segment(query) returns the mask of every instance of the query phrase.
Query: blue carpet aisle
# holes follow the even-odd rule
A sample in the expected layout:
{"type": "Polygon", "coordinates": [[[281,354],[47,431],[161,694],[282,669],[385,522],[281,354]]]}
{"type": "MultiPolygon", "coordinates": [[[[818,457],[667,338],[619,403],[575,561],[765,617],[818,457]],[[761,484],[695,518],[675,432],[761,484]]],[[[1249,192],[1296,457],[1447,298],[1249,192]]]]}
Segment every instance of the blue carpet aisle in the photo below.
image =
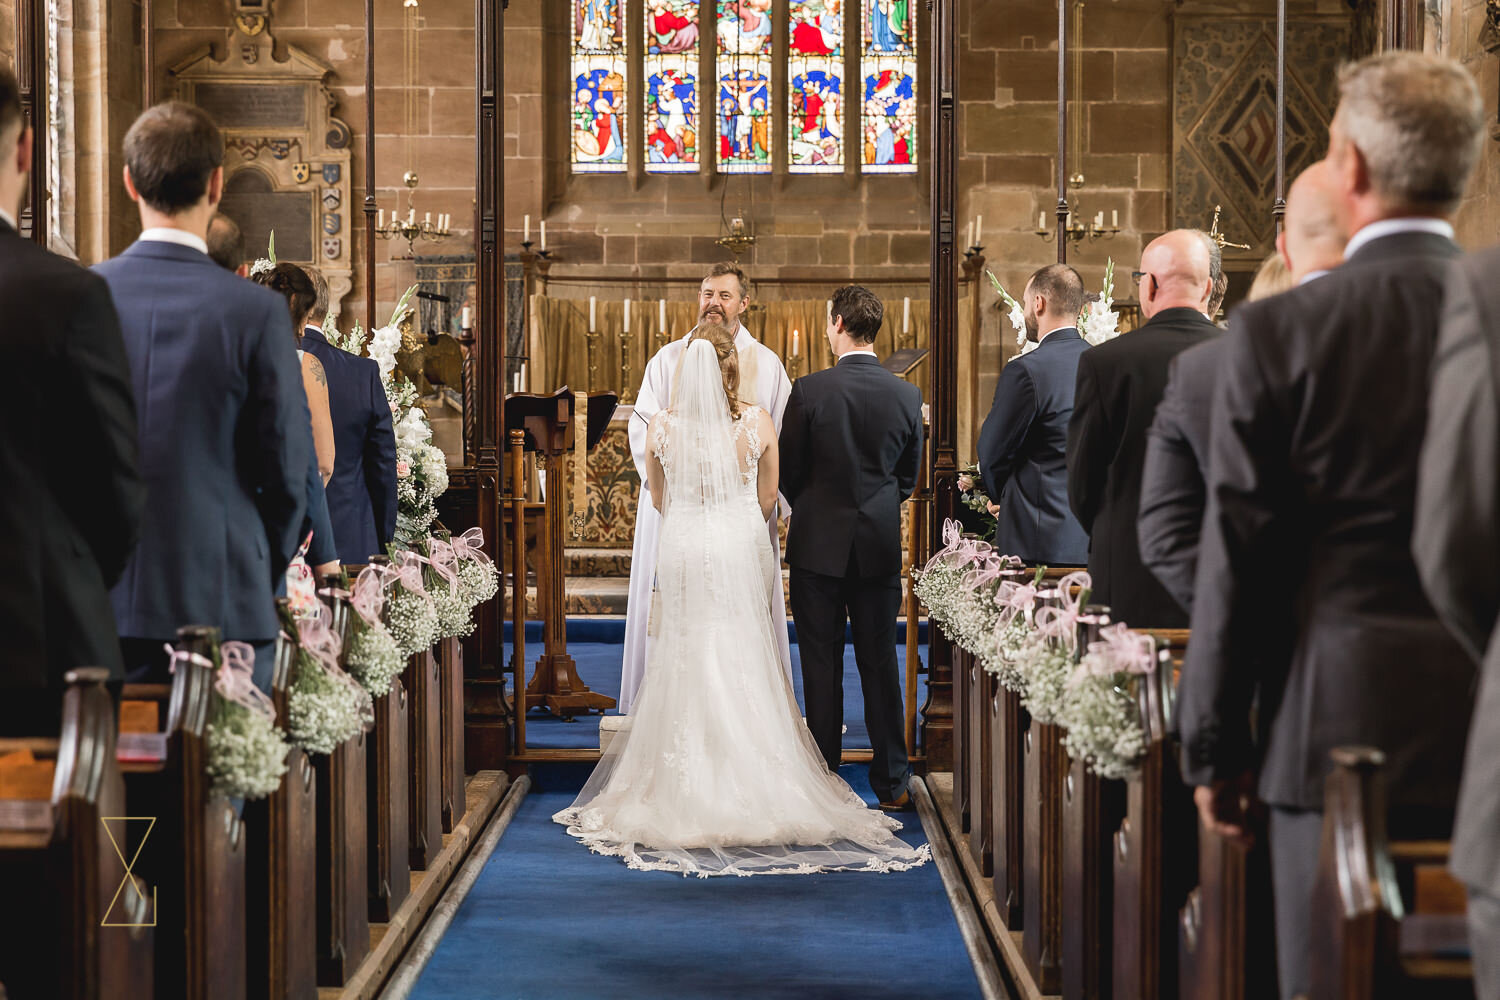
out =
{"type": "MultiPolygon", "coordinates": [[[[568,620],[568,652],[574,658],[580,678],[593,690],[615,698],[619,697],[623,634],[623,620],[578,618],[568,620]]],[[[527,741],[529,746],[540,748],[598,748],[599,716],[579,717],[568,723],[537,708],[527,718],[527,741]]],[[[843,744],[850,749],[869,749],[870,743],[864,720],[859,681],[852,645],[847,645],[844,658],[845,722],[847,728],[843,744]]],[[[541,652],[541,623],[528,623],[526,641],[529,677],[541,652]]],[[[794,634],[791,649],[794,687],[799,705],[803,704],[802,680],[798,650],[794,634]]],[[[917,706],[919,711],[927,696],[925,674],[918,674],[917,706]]],[[[905,649],[904,642],[896,648],[904,685],[905,649]]],[[[507,663],[511,652],[510,637],[513,631],[507,623],[504,653],[507,663]]],[[[926,651],[924,625],[921,654],[925,663],[926,651]]],[[[897,633],[904,638],[904,625],[897,633]]]]}
{"type": "MultiPolygon", "coordinates": [[[[731,997],[749,1000],[942,1000],[980,997],[980,989],[934,862],[908,872],[697,879],[661,872],[632,872],[618,859],[591,854],[549,818],[570,803],[589,772],[586,765],[543,765],[532,768],[533,786],[411,992],[412,1000],[602,1000],[669,1000],[731,997]]],[[[873,802],[861,765],[845,765],[840,774],[873,802]]],[[[908,812],[903,836],[914,845],[925,840],[917,815],[908,812]]]]}

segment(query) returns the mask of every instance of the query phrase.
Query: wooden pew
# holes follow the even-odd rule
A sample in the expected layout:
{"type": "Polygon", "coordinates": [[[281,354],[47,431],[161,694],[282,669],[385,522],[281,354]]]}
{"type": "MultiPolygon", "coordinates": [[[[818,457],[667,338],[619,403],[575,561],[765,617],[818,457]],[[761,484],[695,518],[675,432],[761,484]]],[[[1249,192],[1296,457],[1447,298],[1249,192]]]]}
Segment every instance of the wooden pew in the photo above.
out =
{"type": "Polygon", "coordinates": [[[139,838],[146,824],[136,823],[128,832],[122,817],[127,814],[124,782],[116,760],[115,708],[105,685],[109,674],[104,668],[82,668],[67,673],[60,739],[0,739],[0,755],[28,755],[30,760],[10,770],[0,803],[0,874],[11,900],[0,920],[0,993],[16,1000],[37,997],[76,1000],[152,996],[153,909],[151,888],[142,877],[126,875],[130,838],[139,838]]]}
{"type": "Polygon", "coordinates": [[[462,646],[459,639],[450,637],[441,640],[438,649],[442,696],[441,750],[442,756],[442,831],[450,834],[466,812],[464,705],[463,697],[464,665],[462,646]]]}
{"type": "MultiPolygon", "coordinates": [[[[156,885],[155,981],[157,996],[195,1000],[240,1000],[246,991],[245,886],[246,843],[244,825],[228,798],[213,794],[207,771],[206,729],[216,697],[214,668],[184,659],[178,663],[170,691],[161,760],[122,759],[129,815],[155,817],[155,827],[141,848],[139,873],[156,885]]],[[[214,661],[219,639],[217,628],[190,625],[178,631],[177,649],[214,661]]]]}
{"type": "MultiPolygon", "coordinates": [[[[252,998],[313,1000],[317,997],[316,928],[317,903],[307,896],[306,888],[317,880],[316,802],[314,770],[306,752],[294,746],[288,753],[286,773],[279,789],[264,799],[245,803],[243,814],[247,837],[246,872],[247,994],[252,998]]],[[[289,694],[297,653],[297,641],[284,631],[277,641],[271,681],[271,694],[279,723],[287,720],[289,694]]],[[[285,622],[290,618],[285,598],[278,601],[285,622]]]]}
{"type": "MultiPolygon", "coordinates": [[[[369,952],[369,863],[366,844],[369,837],[367,735],[362,732],[335,748],[331,754],[312,757],[316,778],[316,932],[318,981],[322,986],[341,986],[354,972],[369,952]]],[[[354,612],[336,577],[327,575],[321,582],[319,595],[330,616],[330,630],[340,638],[341,649],[348,649],[354,612]]]]}
{"type": "Polygon", "coordinates": [[[971,776],[972,737],[969,725],[971,681],[973,657],[956,643],[952,643],[953,682],[952,687],[953,710],[952,747],[954,805],[961,833],[970,833],[972,829],[971,800],[972,781],[971,776]]]}
{"type": "Polygon", "coordinates": [[[1387,816],[1383,777],[1384,754],[1371,747],[1340,747],[1330,752],[1334,767],[1326,782],[1323,835],[1309,943],[1313,1000],[1373,1000],[1377,998],[1416,997],[1434,1000],[1473,996],[1473,972],[1465,923],[1465,890],[1447,874],[1447,840],[1388,840],[1387,824],[1418,828],[1421,835],[1450,829],[1452,813],[1442,816],[1387,816]]]}
{"type": "MultiPolygon", "coordinates": [[[[409,841],[408,809],[409,805],[408,700],[406,687],[398,675],[387,694],[374,699],[375,726],[370,738],[367,761],[368,853],[368,917],[369,921],[388,922],[410,892],[409,841]]],[[[371,564],[389,565],[389,558],[372,555],[371,564]]],[[[348,571],[352,578],[361,567],[350,566],[348,571]]]]}
{"type": "Polygon", "coordinates": [[[1032,719],[1025,733],[1023,745],[1023,900],[1022,953],[1033,980],[1043,994],[1057,994],[1061,988],[1061,907],[1062,799],[1067,760],[1062,745],[1062,728],[1052,724],[1044,724],[1032,719]]]}
{"type": "Polygon", "coordinates": [[[443,694],[437,659],[431,648],[412,657],[405,672],[410,693],[409,735],[410,769],[408,817],[409,825],[408,849],[410,868],[424,871],[433,863],[442,847],[442,708],[443,694]]]}
{"type": "Polygon", "coordinates": [[[1002,922],[1012,931],[1022,929],[1023,915],[1024,769],[1024,740],[1031,721],[1018,695],[995,682],[992,687],[989,707],[991,802],[991,839],[994,897],[1002,922]]]}
{"type": "Polygon", "coordinates": [[[967,689],[965,697],[965,744],[968,761],[966,772],[970,787],[967,797],[970,812],[969,847],[982,876],[993,876],[993,859],[991,843],[993,822],[992,733],[989,710],[996,678],[984,669],[979,658],[955,645],[954,656],[955,681],[963,683],[967,689]]]}
{"type": "Polygon", "coordinates": [[[1112,888],[1111,979],[1113,1000],[1148,1000],[1177,997],[1177,973],[1175,920],[1194,867],[1195,819],[1190,794],[1181,782],[1171,730],[1176,666],[1186,646],[1187,630],[1150,630],[1163,656],[1155,672],[1142,678],[1137,687],[1137,704],[1148,747],[1137,773],[1124,786],[1124,814],[1110,842],[1112,846],[1112,888]]]}

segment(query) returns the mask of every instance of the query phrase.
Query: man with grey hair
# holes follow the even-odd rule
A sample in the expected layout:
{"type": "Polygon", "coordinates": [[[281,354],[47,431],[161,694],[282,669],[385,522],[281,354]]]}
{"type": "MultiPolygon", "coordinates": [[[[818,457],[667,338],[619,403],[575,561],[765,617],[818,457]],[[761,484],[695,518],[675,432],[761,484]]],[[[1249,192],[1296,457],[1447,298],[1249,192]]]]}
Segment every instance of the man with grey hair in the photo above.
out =
{"type": "Polygon", "coordinates": [[[1212,290],[1205,311],[1206,318],[1216,322],[1228,290],[1228,278],[1223,269],[1222,254],[1222,247],[1210,234],[1201,230],[1195,230],[1205,243],[1209,256],[1210,276],[1212,283],[1212,290]]]}
{"type": "Polygon", "coordinates": [[[1218,371],[1190,644],[1179,690],[1183,772],[1207,828],[1228,837],[1249,838],[1248,812],[1256,790],[1268,806],[1281,996],[1308,992],[1312,896],[1321,836],[1324,785],[1333,748],[1357,743],[1383,751],[1392,832],[1399,836],[1446,836],[1428,824],[1454,808],[1473,693],[1475,665],[1439,621],[1421,586],[1411,550],[1419,455],[1428,413],[1428,383],[1450,262],[1459,254],[1449,222],[1479,155],[1484,128],[1483,104],[1473,79],[1455,61],[1399,50],[1375,55],[1344,68],[1325,170],[1339,226],[1351,234],[1343,266],[1324,277],[1237,310],[1218,371]],[[1251,733],[1251,702],[1259,732],[1251,733]]]}

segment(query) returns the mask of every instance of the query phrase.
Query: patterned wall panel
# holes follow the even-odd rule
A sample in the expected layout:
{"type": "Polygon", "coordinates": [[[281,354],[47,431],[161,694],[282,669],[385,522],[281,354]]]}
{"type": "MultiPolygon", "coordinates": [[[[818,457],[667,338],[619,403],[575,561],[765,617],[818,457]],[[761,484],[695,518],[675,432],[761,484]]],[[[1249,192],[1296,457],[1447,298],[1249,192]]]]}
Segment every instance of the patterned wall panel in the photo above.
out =
{"type": "MultiPolygon", "coordinates": [[[[1173,226],[1208,228],[1216,204],[1224,208],[1220,227],[1232,241],[1252,244],[1252,251],[1225,254],[1259,260],[1274,249],[1275,147],[1275,19],[1236,18],[1213,15],[1179,14],[1175,20],[1174,67],[1173,226]]],[[[1329,122],[1337,102],[1336,76],[1338,66],[1350,57],[1351,31],[1348,18],[1298,18],[1288,25],[1286,83],[1286,184],[1326,152],[1329,122]]]]}

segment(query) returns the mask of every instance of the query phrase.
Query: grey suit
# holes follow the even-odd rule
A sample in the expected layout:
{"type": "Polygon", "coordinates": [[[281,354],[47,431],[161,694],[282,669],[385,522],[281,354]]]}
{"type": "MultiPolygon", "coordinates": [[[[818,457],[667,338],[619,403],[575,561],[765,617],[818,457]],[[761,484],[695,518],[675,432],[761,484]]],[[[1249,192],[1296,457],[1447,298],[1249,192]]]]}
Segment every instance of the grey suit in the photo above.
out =
{"type": "Polygon", "coordinates": [[[1206,501],[1203,471],[1207,468],[1211,407],[1224,340],[1221,335],[1175,355],[1169,366],[1167,386],[1147,435],[1137,528],[1142,561],[1170,595],[1188,612],[1192,611],[1192,594],[1202,520],[1206,501]]]}
{"type": "Polygon", "coordinates": [[[1500,782],[1494,763],[1500,759],[1500,642],[1495,641],[1500,612],[1500,494],[1500,268],[1499,247],[1468,258],[1455,267],[1449,281],[1433,371],[1431,411],[1421,457],[1413,551],[1425,589],[1444,622],[1483,670],[1469,738],[1452,848],[1453,873],[1470,887],[1477,985],[1482,998],[1500,997],[1500,967],[1494,922],[1500,899],[1500,782]]]}

